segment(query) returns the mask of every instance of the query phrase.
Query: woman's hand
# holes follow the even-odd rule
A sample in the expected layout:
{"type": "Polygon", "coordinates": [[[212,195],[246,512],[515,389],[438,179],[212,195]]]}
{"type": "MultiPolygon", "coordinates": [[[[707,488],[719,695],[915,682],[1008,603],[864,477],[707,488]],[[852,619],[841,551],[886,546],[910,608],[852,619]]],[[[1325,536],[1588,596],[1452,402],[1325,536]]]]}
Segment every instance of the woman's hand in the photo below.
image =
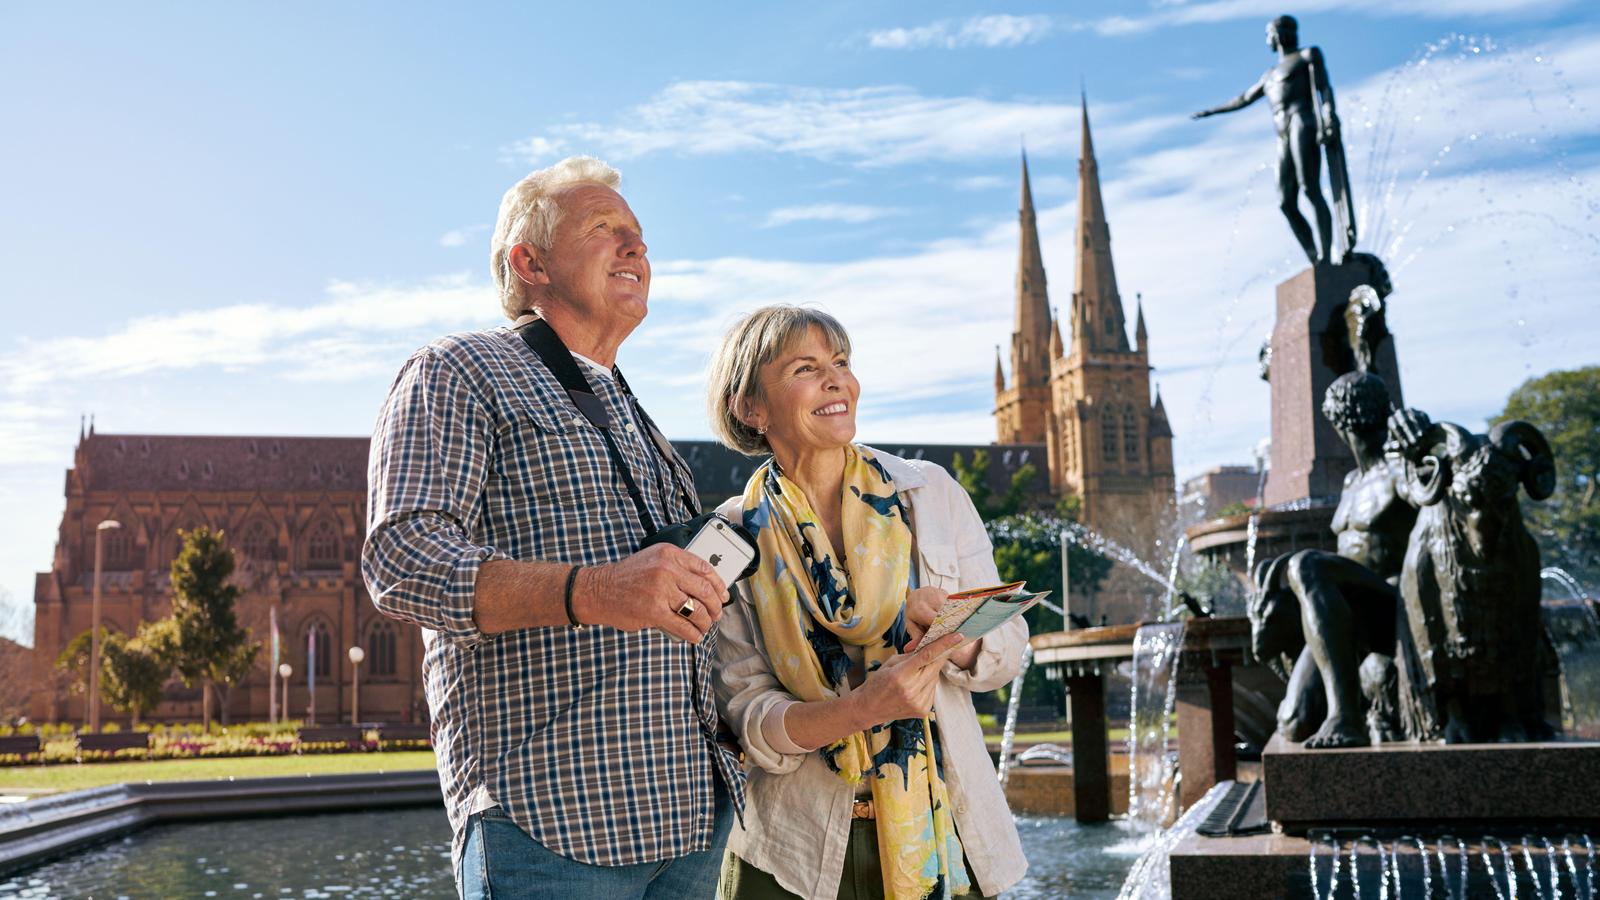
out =
{"type": "Polygon", "coordinates": [[[905,625],[913,647],[917,644],[936,618],[938,611],[949,596],[948,592],[936,587],[920,587],[908,593],[905,606],[905,625]]]}
{"type": "Polygon", "coordinates": [[[945,659],[967,641],[960,634],[949,634],[912,653],[896,655],[868,674],[865,681],[849,695],[858,706],[867,727],[901,719],[923,717],[932,709],[934,695],[945,659]]]}

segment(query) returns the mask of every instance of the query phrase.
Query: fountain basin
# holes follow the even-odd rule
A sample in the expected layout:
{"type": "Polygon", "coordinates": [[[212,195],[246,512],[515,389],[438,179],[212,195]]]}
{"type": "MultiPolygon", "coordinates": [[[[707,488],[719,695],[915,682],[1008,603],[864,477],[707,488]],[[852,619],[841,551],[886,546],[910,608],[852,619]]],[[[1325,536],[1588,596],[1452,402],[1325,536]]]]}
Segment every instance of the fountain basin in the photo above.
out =
{"type": "Polygon", "coordinates": [[[1185,530],[1187,541],[1194,552],[1212,561],[1221,563],[1248,585],[1249,581],[1249,566],[1252,560],[1270,559],[1278,555],[1304,549],[1337,550],[1336,538],[1330,528],[1335,508],[1329,504],[1290,509],[1267,509],[1257,513],[1246,513],[1203,521],[1185,530]],[[1256,517],[1256,532],[1253,558],[1249,546],[1250,519],[1256,517]]]}
{"type": "Polygon", "coordinates": [[[437,806],[442,800],[436,771],[423,770],[295,777],[135,783],[104,787],[41,798],[0,808],[0,872],[16,869],[79,847],[158,823],[426,805],[437,806]]]}
{"type": "MultiPolygon", "coordinates": [[[[1465,891],[1460,889],[1463,849],[1439,830],[1405,835],[1359,830],[1315,838],[1278,834],[1214,837],[1192,834],[1180,841],[1170,852],[1171,900],[1296,900],[1334,896],[1447,897],[1457,900],[1500,900],[1513,895],[1506,883],[1506,861],[1495,842],[1489,842],[1494,881],[1484,861],[1483,831],[1466,832],[1465,891]],[[1357,838],[1363,838],[1356,860],[1360,892],[1350,892],[1350,847],[1357,838]],[[1339,889],[1330,892],[1334,840],[1340,857],[1339,889]],[[1429,861],[1426,875],[1415,836],[1423,838],[1429,861]],[[1383,840],[1386,855],[1381,857],[1372,839],[1383,840]],[[1449,880],[1440,877],[1441,852],[1449,880]],[[1389,881],[1381,874],[1387,861],[1389,881]],[[1312,884],[1312,870],[1316,871],[1317,885],[1312,884]]],[[[1565,834],[1550,835],[1557,852],[1549,854],[1535,835],[1525,859],[1518,844],[1521,832],[1500,835],[1512,849],[1511,869],[1525,896],[1545,897],[1553,861],[1562,897],[1588,897],[1581,886],[1591,884],[1589,851],[1579,840],[1569,844],[1571,864],[1561,846],[1565,834]]]]}
{"type": "MultiPolygon", "coordinates": [[[[1233,668],[1249,662],[1250,625],[1244,618],[1200,618],[1187,621],[1180,647],[1175,707],[1179,746],[1179,765],[1184,774],[1178,799],[1180,807],[1189,807],[1218,781],[1232,779],[1236,773],[1233,668]]],[[[1135,638],[1141,623],[1040,634],[1031,640],[1035,663],[1059,667],[1066,684],[1072,724],[1072,791],[1074,815],[1080,822],[1104,821],[1111,813],[1111,776],[1106,713],[1106,675],[1120,661],[1133,659],[1135,638]]]]}

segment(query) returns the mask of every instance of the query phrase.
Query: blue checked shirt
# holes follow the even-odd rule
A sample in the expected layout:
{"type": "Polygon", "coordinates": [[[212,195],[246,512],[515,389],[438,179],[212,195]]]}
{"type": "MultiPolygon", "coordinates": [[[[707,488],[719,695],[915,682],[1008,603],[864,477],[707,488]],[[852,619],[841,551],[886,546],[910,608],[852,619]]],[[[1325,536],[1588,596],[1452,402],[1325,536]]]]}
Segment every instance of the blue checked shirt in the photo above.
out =
{"type": "MultiPolygon", "coordinates": [[[[715,789],[718,772],[741,809],[744,777],[736,759],[714,741],[718,728],[710,672],[715,630],[697,648],[650,629],[631,634],[608,627],[545,627],[484,635],[473,622],[475,582],[481,564],[491,560],[556,561],[596,566],[631,555],[643,536],[633,505],[599,434],[571,403],[557,381],[515,331],[502,328],[447,336],[414,353],[395,380],[376,425],[369,466],[369,532],[362,556],[363,577],[379,610],[423,628],[423,668],[441,780],[459,865],[466,818],[491,802],[498,804],[532,837],[551,851],[589,864],[621,865],[662,861],[711,847],[715,789]]],[[[615,381],[586,371],[592,387],[620,426],[614,433],[657,524],[691,517],[668,471],[615,381]]],[[[683,485],[692,492],[692,475],[674,458],[683,485]]]]}

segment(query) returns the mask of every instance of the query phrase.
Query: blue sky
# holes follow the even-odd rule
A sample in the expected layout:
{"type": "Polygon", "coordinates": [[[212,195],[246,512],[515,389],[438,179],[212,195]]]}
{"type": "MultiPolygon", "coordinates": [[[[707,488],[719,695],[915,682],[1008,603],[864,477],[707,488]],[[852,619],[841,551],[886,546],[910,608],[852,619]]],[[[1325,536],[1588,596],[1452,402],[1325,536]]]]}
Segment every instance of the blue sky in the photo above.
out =
{"type": "MultiPolygon", "coordinates": [[[[106,432],[363,434],[404,355],[437,334],[499,322],[486,270],[488,232],[501,191],[528,170],[572,152],[596,153],[623,169],[625,193],[646,227],[656,272],[651,316],[623,349],[621,365],[674,437],[705,437],[702,370],[719,334],[739,312],[770,301],[818,303],[841,317],[856,338],[865,440],[991,441],[993,346],[1009,340],[1016,241],[1018,150],[1027,141],[1054,304],[1069,301],[1080,85],[1088,93],[1120,285],[1129,308],[1143,294],[1154,366],[1172,419],[1180,478],[1219,463],[1244,462],[1268,428],[1266,387],[1254,377],[1255,350],[1270,326],[1273,286],[1303,265],[1275,207],[1270,116],[1264,105],[1197,123],[1186,116],[1247,88],[1271,62],[1261,25],[1284,8],[1251,0],[1062,5],[912,3],[542,5],[503,4],[9,4],[0,9],[0,272],[0,504],[0,590],[25,607],[35,572],[48,568],[80,414],[106,432]]],[[[1338,93],[1366,247],[1384,255],[1397,283],[1390,310],[1409,403],[1477,427],[1522,379],[1600,357],[1594,286],[1600,273],[1600,16],[1576,0],[1315,0],[1294,5],[1305,41],[1323,47],[1338,93]]]]}

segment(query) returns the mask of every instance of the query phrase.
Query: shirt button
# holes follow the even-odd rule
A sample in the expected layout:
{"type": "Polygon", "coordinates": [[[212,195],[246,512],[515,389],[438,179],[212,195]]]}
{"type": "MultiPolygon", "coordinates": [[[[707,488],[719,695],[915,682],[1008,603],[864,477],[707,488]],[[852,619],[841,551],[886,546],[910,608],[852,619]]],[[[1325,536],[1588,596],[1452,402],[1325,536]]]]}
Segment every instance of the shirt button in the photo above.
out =
{"type": "Polygon", "coordinates": [[[635,433],[637,429],[634,424],[630,422],[626,424],[624,429],[627,433],[631,434],[635,433]]]}
{"type": "Polygon", "coordinates": [[[583,418],[580,416],[574,416],[571,421],[572,427],[581,427],[583,423],[583,418]]]}

